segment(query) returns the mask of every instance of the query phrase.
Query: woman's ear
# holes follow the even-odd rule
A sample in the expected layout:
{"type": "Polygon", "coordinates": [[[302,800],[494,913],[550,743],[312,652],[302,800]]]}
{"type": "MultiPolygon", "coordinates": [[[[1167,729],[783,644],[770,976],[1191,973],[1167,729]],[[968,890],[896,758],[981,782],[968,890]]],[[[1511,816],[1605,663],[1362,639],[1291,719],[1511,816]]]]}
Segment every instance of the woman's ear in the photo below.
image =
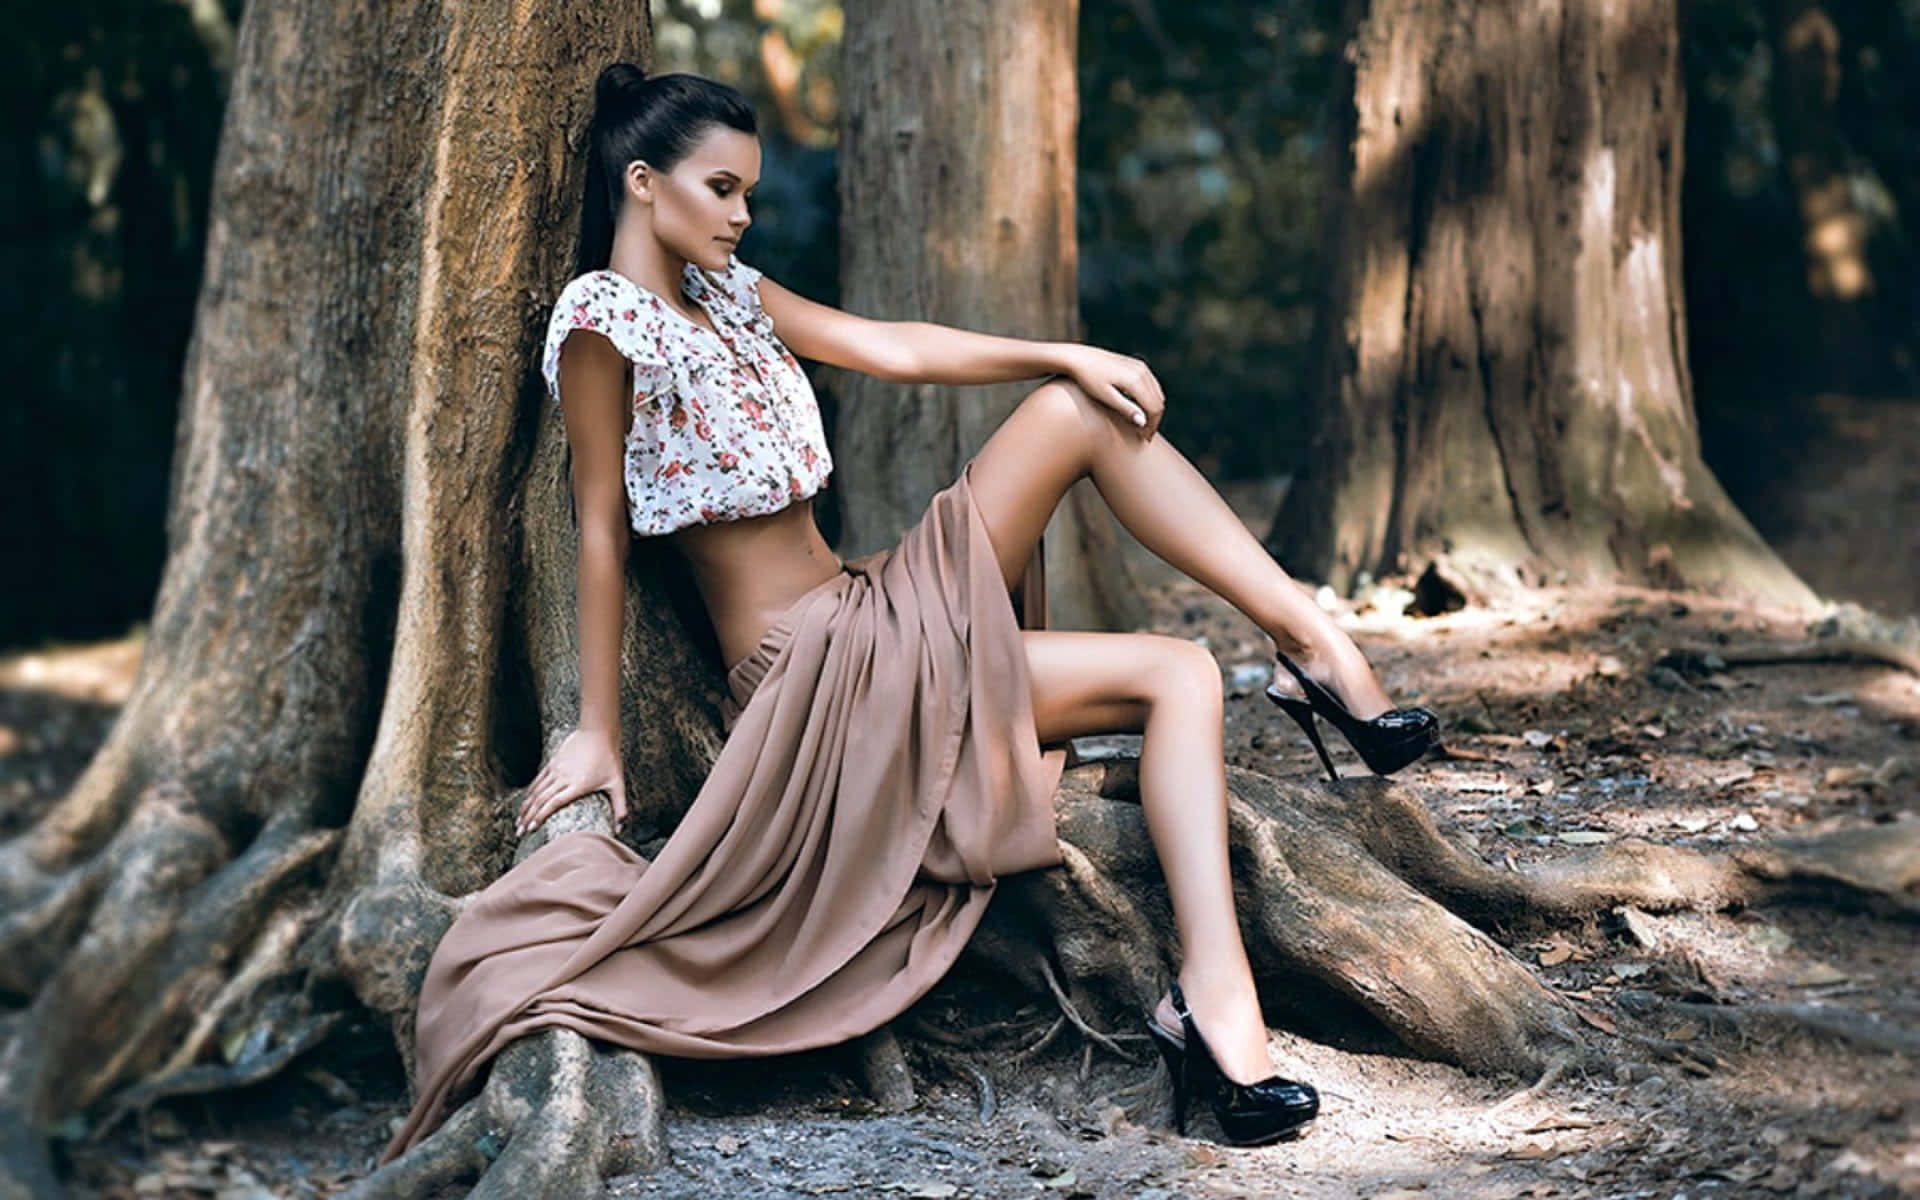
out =
{"type": "Polygon", "coordinates": [[[627,164],[623,174],[625,188],[630,196],[642,203],[651,203],[653,176],[649,165],[642,160],[635,159],[627,164]]]}

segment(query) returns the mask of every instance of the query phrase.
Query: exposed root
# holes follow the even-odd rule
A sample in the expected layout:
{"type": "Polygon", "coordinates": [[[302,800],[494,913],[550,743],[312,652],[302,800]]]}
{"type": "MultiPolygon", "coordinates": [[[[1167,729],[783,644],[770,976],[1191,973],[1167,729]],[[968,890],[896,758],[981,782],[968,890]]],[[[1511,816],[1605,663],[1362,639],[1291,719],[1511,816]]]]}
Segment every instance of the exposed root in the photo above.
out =
{"type": "Polygon", "coordinates": [[[1050,1045],[1067,1025],[1067,1018],[1063,1015],[1055,1019],[1041,1035],[1028,1045],[1022,1048],[1008,1059],[1009,1065],[1021,1065],[1034,1059],[1050,1045]]]}
{"type": "Polygon", "coordinates": [[[1081,1015],[1062,987],[1049,962],[1044,957],[1039,961],[1038,966],[1063,1014],[1091,1043],[1102,1046],[1123,1060],[1137,1065],[1139,1060],[1118,1046],[1112,1037],[1092,1027],[1081,1015]]]}
{"type": "Polygon", "coordinates": [[[883,1027],[855,1040],[851,1049],[866,1091],[884,1111],[897,1113],[909,1110],[918,1104],[913,1078],[897,1038],[889,1027],[883,1027]]]}
{"type": "Polygon", "coordinates": [[[1658,660],[1659,664],[1696,677],[1708,674],[1714,669],[1708,665],[1716,660],[1727,666],[1764,665],[1791,663],[1850,663],[1891,666],[1920,677],[1920,653],[1892,641],[1851,638],[1828,638],[1788,644],[1757,643],[1744,645],[1712,646],[1681,645],[1666,651],[1658,660]]]}
{"type": "Polygon", "coordinates": [[[1887,1022],[1875,1014],[1820,1004],[1761,1002],[1721,1005],[1675,1000],[1645,991],[1624,991],[1616,998],[1621,1007],[1644,1018],[1660,1017],[1696,1026],[1701,1032],[1752,1036],[1769,1026],[1807,1030],[1870,1049],[1901,1054],[1920,1055],[1920,1033],[1887,1022]]]}
{"type": "Polygon", "coordinates": [[[1513,1109],[1529,1102],[1551,1089],[1579,1061],[1576,1055],[1562,1054],[1553,1059],[1535,1082],[1493,1105],[1485,1114],[1487,1119],[1496,1120],[1513,1109]]]}
{"type": "Polygon", "coordinates": [[[145,1113],[155,1103],[174,1096],[224,1091],[260,1082],[281,1071],[288,1063],[323,1041],[344,1016],[340,1011],[306,1015],[293,1026],[279,1032],[271,1046],[243,1056],[231,1065],[214,1064],[183,1067],[135,1085],[116,1096],[89,1138],[98,1142],[129,1113],[145,1113]]]}
{"type": "Polygon", "coordinates": [[[975,1088],[977,1099],[977,1118],[982,1125],[990,1124],[998,1110],[996,1092],[990,1076],[962,1052],[929,1045],[922,1044],[917,1047],[917,1052],[957,1073],[966,1076],[975,1088]]]}
{"type": "Polygon", "coordinates": [[[649,1058],[631,1051],[600,1046],[569,1030],[549,1029],[509,1043],[491,1063],[485,1087],[416,1147],[368,1176],[343,1195],[348,1200],[411,1200],[442,1186],[477,1178],[471,1197],[569,1196],[599,1194],[603,1177],[646,1169],[664,1157],[663,1099],[658,1076],[649,1058]]]}

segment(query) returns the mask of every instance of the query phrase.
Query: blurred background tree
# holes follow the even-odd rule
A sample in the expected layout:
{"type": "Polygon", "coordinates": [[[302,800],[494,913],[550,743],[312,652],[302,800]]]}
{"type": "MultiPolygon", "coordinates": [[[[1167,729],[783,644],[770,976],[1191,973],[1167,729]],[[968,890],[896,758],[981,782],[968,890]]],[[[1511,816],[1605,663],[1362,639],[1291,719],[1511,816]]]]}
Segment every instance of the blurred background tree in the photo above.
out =
{"type": "MultiPolygon", "coordinates": [[[[162,524],[188,326],[200,278],[206,198],[239,0],[81,0],[23,10],[0,57],[9,169],[0,173],[0,300],[14,401],[0,410],[0,478],[7,563],[37,584],[0,593],[0,645],[119,632],[147,615],[164,549],[162,524]]],[[[1832,417],[1822,392],[1905,398],[1920,390],[1920,293],[1912,233],[1920,186],[1920,0],[1689,0],[1681,6],[1687,108],[1682,239],[1690,360],[1706,459],[1764,534],[1783,533],[1797,489],[1819,484],[1795,472],[1832,417]]],[[[1337,0],[1174,5],[1163,0],[1082,0],[1080,28],[1079,233],[1081,314],[1088,340],[1142,354],[1166,382],[1172,403],[1163,428],[1220,482],[1283,475],[1298,466],[1312,402],[1312,316],[1321,295],[1325,109],[1341,39],[1337,0]]],[[[799,291],[831,303],[839,300],[835,157],[841,6],[821,0],[653,0],[658,70],[695,70],[737,83],[757,101],[765,130],[765,171],[746,257],[799,291]]]]}

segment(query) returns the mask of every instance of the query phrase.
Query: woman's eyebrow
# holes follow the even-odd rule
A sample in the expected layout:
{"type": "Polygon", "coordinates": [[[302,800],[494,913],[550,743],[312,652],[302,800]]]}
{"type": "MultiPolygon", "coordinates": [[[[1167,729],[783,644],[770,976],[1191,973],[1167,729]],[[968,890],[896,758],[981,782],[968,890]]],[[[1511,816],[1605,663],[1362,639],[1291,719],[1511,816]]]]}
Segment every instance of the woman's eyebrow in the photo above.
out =
{"type": "MultiPolygon", "coordinates": [[[[732,180],[737,183],[741,181],[741,177],[730,170],[725,168],[715,168],[714,175],[719,176],[723,176],[732,180]]],[[[757,187],[758,179],[754,184],[749,186],[749,191],[753,187],[757,187]]]]}

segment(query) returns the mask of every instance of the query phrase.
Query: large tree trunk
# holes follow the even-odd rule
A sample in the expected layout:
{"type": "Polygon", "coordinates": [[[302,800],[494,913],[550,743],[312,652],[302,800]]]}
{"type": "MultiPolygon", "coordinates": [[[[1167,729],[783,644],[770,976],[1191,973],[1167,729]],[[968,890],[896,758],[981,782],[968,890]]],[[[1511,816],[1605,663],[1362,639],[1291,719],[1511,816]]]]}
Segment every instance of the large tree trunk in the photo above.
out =
{"type": "MultiPolygon", "coordinates": [[[[487,0],[447,8],[390,6],[377,21],[330,0],[247,7],[219,166],[170,517],[171,554],[138,681],[105,748],[47,818],[0,849],[0,989],[16,1007],[0,1019],[0,1196],[62,1194],[44,1139],[74,1116],[98,1129],[167,1096],[259,1082],[322,1041],[342,1016],[339,983],[388,1022],[404,1054],[425,961],[467,897],[548,838],[612,825],[604,797],[568,807],[516,847],[510,818],[541,755],[577,717],[574,563],[562,429],[532,369],[545,313],[566,274],[590,81],[600,62],[645,53],[645,27],[581,5],[532,23],[487,0]]],[[[1920,838],[1895,826],[1889,846],[1721,860],[1624,845],[1540,880],[1492,868],[1441,839],[1417,796],[1370,781],[1299,789],[1236,771],[1232,838],[1247,939],[1262,983],[1324,1000],[1322,1019],[1365,1018],[1415,1050],[1484,1070],[1529,1069],[1580,1050],[1567,1010],[1473,922],[1561,919],[1621,901],[1656,906],[1749,902],[1802,884],[1902,891],[1920,874],[1920,838]]],[[[414,1197],[476,1175],[481,1196],[581,1195],[663,1153],[663,1097],[650,1060],[550,1030],[513,1043],[492,1064],[482,1088],[426,1140],[356,1185],[355,1197],[414,1197]]],[[[971,949],[972,960],[1101,1020],[1152,1000],[1176,949],[1128,762],[1075,766],[1060,800],[1064,868],[1019,876],[971,949]]],[[[622,652],[623,753],[637,816],[624,834],[646,852],[677,823],[720,747],[718,650],[666,558],[636,546],[622,652]]],[[[875,1092],[901,1091],[895,1036],[880,1030],[857,1049],[875,1092]]]]}
{"type": "MultiPolygon", "coordinates": [[[[841,84],[842,295],[848,309],[884,318],[925,320],[1020,337],[1068,341],[1078,337],[1077,260],[1074,215],[1077,2],[1036,5],[1010,0],[959,0],[926,7],[867,0],[847,5],[841,84]]],[[[854,376],[842,382],[835,471],[845,512],[839,551],[844,557],[891,545],[1013,409],[1032,383],[979,388],[905,387],[854,376]]],[[[1112,518],[1090,481],[1080,481],[1057,512],[1043,541],[1049,624],[1071,628],[1130,629],[1145,615],[1125,570],[1112,518]]]]}
{"type": "Polygon", "coordinates": [[[1726,497],[1700,456],[1684,347],[1679,214],[1683,109],[1674,0],[1633,0],[1611,5],[1460,0],[1352,0],[1353,41],[1333,112],[1332,278],[1321,324],[1321,421],[1306,464],[1269,539],[1289,565],[1345,589],[1358,573],[1417,569],[1438,555],[1493,579],[1532,581],[1622,579],[1739,592],[1802,607],[1816,602],[1726,497]]]}

